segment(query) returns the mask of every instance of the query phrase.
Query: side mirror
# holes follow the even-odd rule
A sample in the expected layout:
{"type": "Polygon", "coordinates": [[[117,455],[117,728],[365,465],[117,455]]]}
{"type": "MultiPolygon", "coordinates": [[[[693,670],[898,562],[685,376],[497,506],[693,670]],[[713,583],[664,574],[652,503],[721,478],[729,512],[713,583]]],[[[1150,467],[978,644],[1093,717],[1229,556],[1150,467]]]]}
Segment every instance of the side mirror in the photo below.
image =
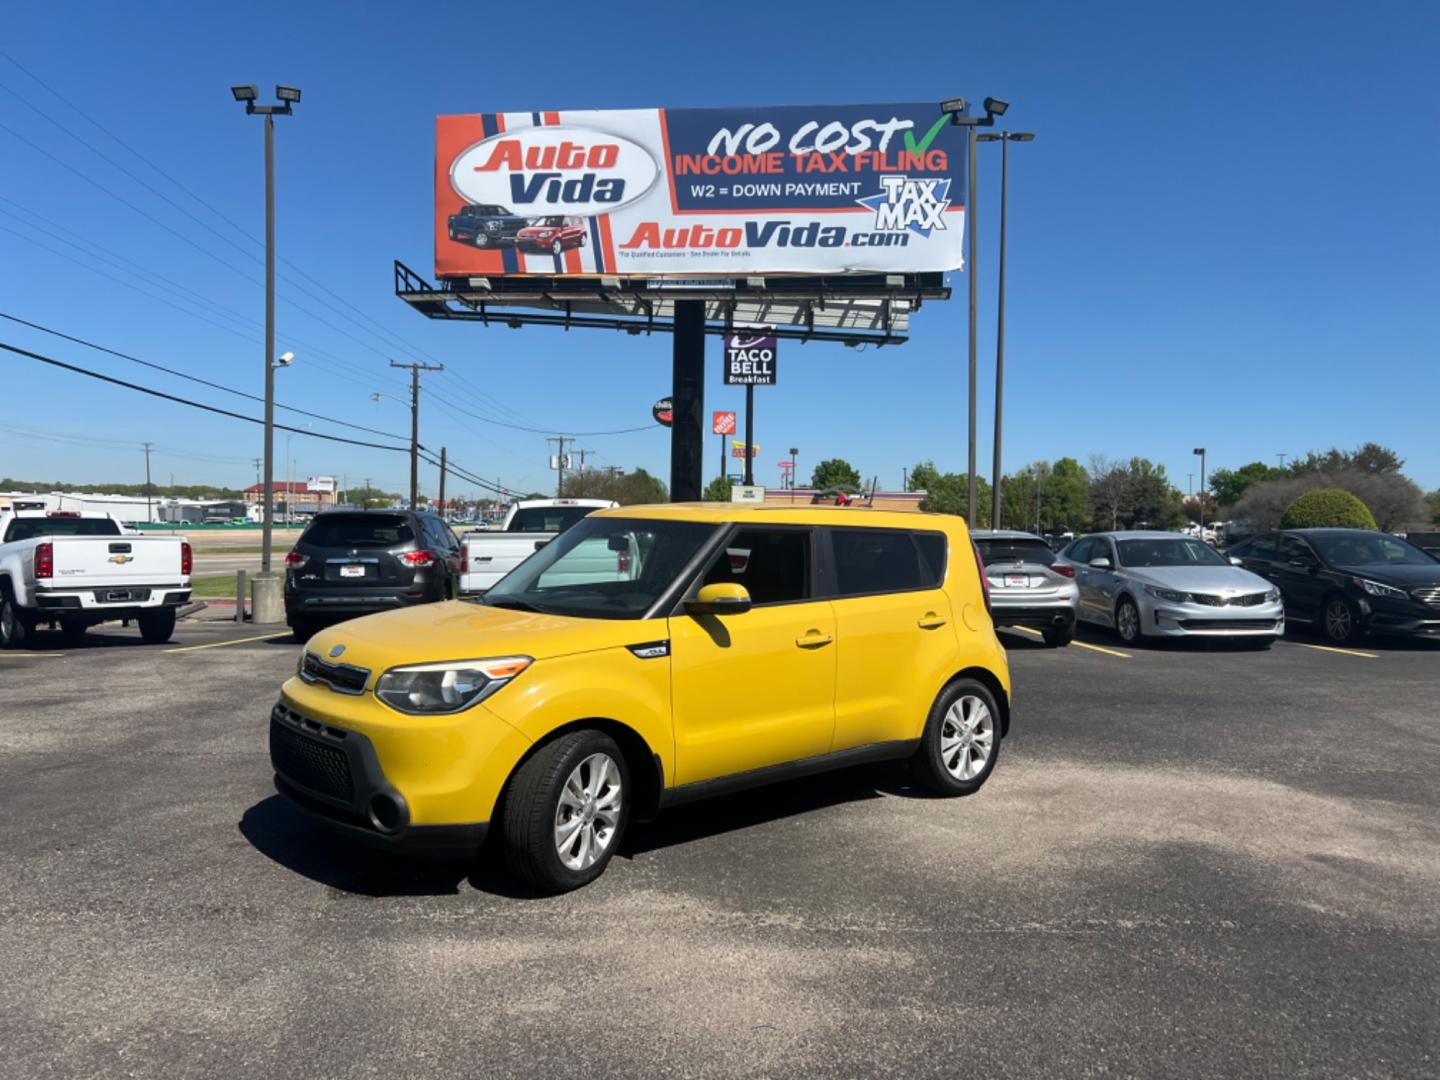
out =
{"type": "Polygon", "coordinates": [[[1112,568],[1112,561],[1107,557],[1098,557],[1090,560],[1088,565],[1095,569],[1104,570],[1108,570],[1112,568]]]}
{"type": "Polygon", "coordinates": [[[702,587],[696,597],[686,603],[687,611],[693,615],[733,615],[742,614],[750,610],[752,603],[749,593],[743,586],[733,583],[716,583],[702,587]]]}
{"type": "Polygon", "coordinates": [[[1229,559],[1230,564],[1234,566],[1243,566],[1243,561],[1240,557],[1231,556],[1229,559]]]}
{"type": "Polygon", "coordinates": [[[1307,559],[1299,558],[1293,558],[1288,561],[1288,565],[1292,568],[1297,570],[1306,571],[1313,570],[1316,564],[1307,559]]]}

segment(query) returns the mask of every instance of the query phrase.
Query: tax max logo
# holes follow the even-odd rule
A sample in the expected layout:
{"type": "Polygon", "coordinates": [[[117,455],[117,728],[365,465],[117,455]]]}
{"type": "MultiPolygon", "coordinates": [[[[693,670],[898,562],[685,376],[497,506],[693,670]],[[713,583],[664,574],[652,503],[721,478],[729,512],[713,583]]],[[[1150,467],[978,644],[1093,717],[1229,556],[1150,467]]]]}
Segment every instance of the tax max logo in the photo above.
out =
{"type": "Polygon", "coordinates": [[[943,215],[950,203],[948,196],[951,179],[912,179],[903,175],[886,175],[880,177],[882,193],[858,200],[859,204],[875,211],[875,230],[885,232],[902,232],[908,229],[927,239],[933,230],[946,230],[943,215]]]}

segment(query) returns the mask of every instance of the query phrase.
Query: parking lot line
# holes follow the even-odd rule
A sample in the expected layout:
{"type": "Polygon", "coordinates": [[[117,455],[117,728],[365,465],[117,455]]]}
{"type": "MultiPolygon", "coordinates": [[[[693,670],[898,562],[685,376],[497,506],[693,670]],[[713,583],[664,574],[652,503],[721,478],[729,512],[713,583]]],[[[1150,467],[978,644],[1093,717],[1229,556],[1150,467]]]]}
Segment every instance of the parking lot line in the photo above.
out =
{"type": "Polygon", "coordinates": [[[1284,643],[1298,647],[1357,657],[1374,659],[1378,658],[1378,654],[1327,646],[1298,642],[1288,642],[1284,643]]]}
{"type": "Polygon", "coordinates": [[[0,658],[60,658],[67,654],[57,652],[47,653],[25,652],[0,652],[0,658]]]}
{"type": "Polygon", "coordinates": [[[179,653],[202,650],[261,641],[279,640],[290,635],[288,631],[284,633],[275,633],[198,645],[180,647],[163,650],[166,653],[179,653]]]}
{"type": "MultiPolygon", "coordinates": [[[[1124,652],[1094,645],[1084,642],[1072,640],[1070,644],[1076,647],[1087,649],[1109,655],[1127,659],[1132,658],[1130,654],[1124,652]]],[[[1041,632],[1029,627],[1016,626],[1007,628],[1026,633],[1038,637],[1044,637],[1041,632]]]]}

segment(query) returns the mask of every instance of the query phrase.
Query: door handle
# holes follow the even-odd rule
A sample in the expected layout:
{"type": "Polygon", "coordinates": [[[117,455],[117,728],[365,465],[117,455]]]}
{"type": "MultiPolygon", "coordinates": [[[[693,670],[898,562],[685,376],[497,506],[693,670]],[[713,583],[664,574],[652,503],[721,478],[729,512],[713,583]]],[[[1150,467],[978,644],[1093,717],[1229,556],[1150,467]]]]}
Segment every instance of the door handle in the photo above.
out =
{"type": "Polygon", "coordinates": [[[937,616],[935,613],[931,612],[920,618],[917,623],[919,628],[928,630],[938,628],[943,626],[948,622],[945,618],[937,616]]]}
{"type": "Polygon", "coordinates": [[[796,639],[796,646],[803,648],[809,648],[827,645],[833,641],[832,635],[813,630],[796,639]]]}

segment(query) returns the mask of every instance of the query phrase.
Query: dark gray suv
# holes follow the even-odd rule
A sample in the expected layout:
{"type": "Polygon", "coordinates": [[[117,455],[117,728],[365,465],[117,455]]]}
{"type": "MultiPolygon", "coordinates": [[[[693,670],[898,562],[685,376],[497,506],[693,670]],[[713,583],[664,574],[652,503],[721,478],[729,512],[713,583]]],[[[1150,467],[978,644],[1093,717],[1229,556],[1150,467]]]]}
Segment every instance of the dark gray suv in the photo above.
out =
{"type": "Polygon", "coordinates": [[[359,615],[455,598],[458,594],[462,564],[461,542],[436,513],[384,510],[339,510],[320,513],[314,518],[286,558],[285,603],[287,622],[298,641],[305,641],[323,625],[359,615]]]}

